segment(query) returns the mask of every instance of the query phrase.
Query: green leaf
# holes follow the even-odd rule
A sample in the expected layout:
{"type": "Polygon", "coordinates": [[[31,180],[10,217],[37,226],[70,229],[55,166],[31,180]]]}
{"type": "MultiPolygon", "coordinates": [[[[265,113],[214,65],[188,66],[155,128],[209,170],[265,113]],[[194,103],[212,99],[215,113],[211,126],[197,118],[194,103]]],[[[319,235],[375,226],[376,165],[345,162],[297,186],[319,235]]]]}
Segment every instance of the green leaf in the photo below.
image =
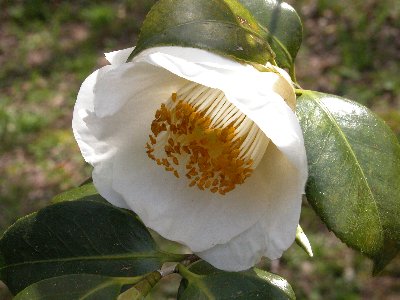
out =
{"type": "Polygon", "coordinates": [[[400,244],[400,146],[394,134],[385,123],[365,107],[355,102],[335,96],[311,91],[304,91],[303,95],[298,98],[297,113],[304,133],[309,169],[309,178],[306,191],[308,200],[323,222],[346,244],[374,260],[374,273],[380,272],[399,251],[400,244]]]}
{"type": "Polygon", "coordinates": [[[31,284],[47,278],[71,274],[89,273],[110,276],[138,276],[159,269],[163,262],[183,259],[184,255],[175,255],[166,253],[159,250],[146,228],[132,213],[103,203],[87,200],[67,201],[52,205],[38,212],[21,219],[8,229],[0,240],[0,259],[3,263],[0,267],[0,279],[6,283],[11,291],[15,294],[31,284]]]}
{"type": "Polygon", "coordinates": [[[278,65],[283,68],[289,68],[292,72],[292,79],[294,79],[294,61],[302,42],[303,30],[301,20],[294,8],[284,2],[276,0],[239,0],[253,15],[260,26],[269,33],[267,41],[276,55],[275,59],[278,65]]]}
{"type": "Polygon", "coordinates": [[[69,190],[55,196],[51,201],[53,203],[57,203],[66,201],[83,200],[100,201],[98,202],[108,203],[105,199],[100,196],[97,191],[92,182],[90,182],[78,187],[69,190]]]}
{"type": "Polygon", "coordinates": [[[13,300],[40,300],[44,299],[53,300],[105,300],[116,299],[120,293],[121,289],[124,285],[133,284],[140,280],[143,277],[132,277],[134,278],[124,277],[117,278],[86,274],[72,274],[43,280],[29,286],[19,293],[13,300]]]}
{"type": "Polygon", "coordinates": [[[263,64],[273,59],[274,55],[268,43],[268,33],[258,23],[249,11],[238,0],[160,0],[153,7],[147,16],[143,24],[137,45],[132,55],[134,56],[145,49],[158,46],[178,46],[199,48],[251,62],[263,64]]]}
{"type": "Polygon", "coordinates": [[[287,281],[279,276],[256,268],[242,272],[225,272],[215,268],[203,261],[199,261],[187,268],[182,265],[178,265],[178,269],[183,278],[180,285],[178,293],[178,299],[184,300],[185,299],[244,299],[248,300],[255,299],[269,299],[273,300],[288,299],[296,299],[295,295],[291,287],[287,281]]]}

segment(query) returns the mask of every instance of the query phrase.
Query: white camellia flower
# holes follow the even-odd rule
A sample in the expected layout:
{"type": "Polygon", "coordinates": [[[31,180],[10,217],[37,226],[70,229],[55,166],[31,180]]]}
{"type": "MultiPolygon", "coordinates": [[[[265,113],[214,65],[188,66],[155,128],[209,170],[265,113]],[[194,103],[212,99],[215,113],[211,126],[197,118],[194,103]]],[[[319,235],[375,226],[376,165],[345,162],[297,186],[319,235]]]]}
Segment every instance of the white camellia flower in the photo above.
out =
{"type": "Polygon", "coordinates": [[[127,63],[132,48],[105,54],[111,64],[96,71],[85,80],[79,92],[73,116],[73,131],[85,160],[93,166],[93,181],[100,194],[111,203],[119,207],[130,209],[137,213],[145,224],[166,238],[186,245],[196,254],[218,268],[230,271],[249,269],[264,256],[274,259],[279,258],[294,240],[300,214],[301,200],[307,176],[307,165],[303,137],[294,110],[296,99],[290,78],[285,71],[269,64],[265,66],[270,72],[261,72],[251,66],[200,49],[177,47],[158,47],[145,50],[127,63]]]}

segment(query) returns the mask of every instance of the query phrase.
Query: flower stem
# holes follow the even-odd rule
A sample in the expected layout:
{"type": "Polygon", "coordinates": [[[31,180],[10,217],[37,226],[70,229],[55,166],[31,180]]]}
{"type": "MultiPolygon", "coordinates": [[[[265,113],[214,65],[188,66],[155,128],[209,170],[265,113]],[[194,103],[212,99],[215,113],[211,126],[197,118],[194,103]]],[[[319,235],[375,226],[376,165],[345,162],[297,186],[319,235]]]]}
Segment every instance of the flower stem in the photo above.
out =
{"type": "Polygon", "coordinates": [[[186,257],[187,258],[180,263],[186,266],[188,266],[193,263],[201,259],[198,256],[194,254],[190,254],[186,257]]]}
{"type": "MultiPolygon", "coordinates": [[[[177,267],[178,263],[174,263],[174,264],[167,266],[163,267],[159,270],[157,271],[160,273],[161,277],[165,277],[171,274],[175,273],[179,272],[178,271],[177,267]]],[[[179,264],[183,265],[186,267],[195,262],[201,259],[196,255],[194,254],[189,254],[185,256],[185,257],[179,264]]]]}

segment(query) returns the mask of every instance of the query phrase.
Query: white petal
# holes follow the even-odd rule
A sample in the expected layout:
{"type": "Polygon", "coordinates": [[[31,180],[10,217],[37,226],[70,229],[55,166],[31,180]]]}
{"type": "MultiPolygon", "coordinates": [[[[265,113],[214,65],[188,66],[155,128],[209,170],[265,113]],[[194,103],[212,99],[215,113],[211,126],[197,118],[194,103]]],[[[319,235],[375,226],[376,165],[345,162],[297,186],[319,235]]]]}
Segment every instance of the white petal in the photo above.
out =
{"type": "MultiPolygon", "coordinates": [[[[200,252],[227,242],[243,233],[257,223],[270,207],[273,197],[267,196],[272,192],[269,184],[258,176],[259,170],[243,184],[224,197],[188,187],[186,181],[177,179],[158,166],[146,156],[144,147],[150,130],[150,124],[159,105],[188,80],[223,90],[226,94],[229,100],[256,122],[299,171],[297,176],[302,179],[306,176],[307,172],[304,166],[305,155],[301,132],[294,114],[277,93],[264,91],[281,90],[279,82],[284,77],[274,73],[260,73],[253,68],[206,52],[209,57],[206,61],[204,51],[196,49],[173,47],[167,47],[148,50],[134,58],[133,62],[113,67],[97,80],[93,80],[95,85],[93,98],[93,83],[91,87],[90,109],[84,109],[85,113],[77,113],[77,138],[81,139],[80,146],[86,149],[82,151],[86,160],[95,166],[94,172],[100,193],[112,203],[123,206],[122,198],[130,208],[140,216],[146,225],[156,230],[166,238],[180,242],[190,247],[193,251],[200,252]],[[197,63],[188,61],[192,54],[200,54],[194,56],[197,63]],[[104,164],[107,168],[95,165],[98,162],[104,164]],[[164,49],[168,54],[159,52],[164,49]]],[[[300,202],[300,197],[294,199],[300,202]]]]}
{"type": "MultiPolygon", "coordinates": [[[[134,62],[124,64],[108,72],[106,76],[102,78],[96,83],[95,90],[96,97],[94,101],[96,115],[101,118],[107,116],[111,116],[122,108],[128,101],[132,101],[140,105],[144,98],[150,96],[147,94],[151,93],[151,102],[155,105],[150,105],[150,108],[157,109],[160,103],[167,100],[170,95],[174,91],[186,81],[182,78],[176,76],[168,71],[144,62],[134,62]],[[159,98],[161,94],[166,96],[159,98]]],[[[138,108],[131,113],[142,114],[141,110],[138,108]]]]}
{"type": "Polygon", "coordinates": [[[93,88],[99,78],[112,69],[112,66],[106,66],[97,70],[87,77],[83,83],[78,93],[77,100],[74,108],[72,124],[74,135],[85,159],[89,163],[93,165],[97,161],[96,156],[97,158],[98,147],[92,146],[95,144],[101,143],[92,133],[89,129],[86,120],[91,115],[94,113],[94,97],[93,88]]]}
{"type": "Polygon", "coordinates": [[[94,117],[94,97],[93,88],[97,81],[114,67],[110,66],[105,66],[89,75],[81,86],[74,109],[72,124],[73,132],[84,158],[87,162],[95,166],[92,176],[96,187],[101,195],[117,206],[127,208],[127,205],[119,194],[110,188],[112,180],[112,158],[115,152],[115,148],[111,146],[100,137],[94,134],[104,126],[103,121],[94,117]]]}
{"type": "Polygon", "coordinates": [[[123,208],[130,209],[129,205],[127,204],[122,196],[112,188],[113,176],[113,160],[106,160],[102,163],[97,165],[92,172],[92,176],[93,182],[99,194],[106,199],[112,204],[118,207],[123,208]]]}
{"type": "MultiPolygon", "coordinates": [[[[253,198],[245,202],[241,200],[251,191],[251,184],[236,190],[227,198],[217,195],[202,192],[196,188],[189,188],[187,180],[179,180],[158,166],[147,157],[144,147],[150,132],[150,125],[155,113],[161,102],[165,101],[178,88],[174,88],[174,81],[183,84],[179,78],[171,79],[171,73],[164,71],[165,74],[158,75],[157,90],[151,85],[142,84],[130,84],[133,94],[142,96],[132,98],[123,108],[111,116],[100,118],[92,113],[90,117],[80,120],[93,136],[85,138],[86,143],[90,144],[89,151],[93,152],[88,161],[95,164],[93,176],[100,193],[111,202],[117,204],[121,194],[128,205],[140,215],[145,224],[159,232],[167,238],[179,241],[198,251],[206,249],[220,243],[224,243],[234,236],[245,230],[257,221],[257,215],[261,216],[263,209],[262,196],[266,191],[262,188],[258,189],[253,198]],[[97,161],[107,165],[106,169],[96,165],[97,161]],[[214,231],[216,227],[221,228],[222,232],[214,231]],[[113,177],[113,181],[109,180],[108,174],[113,177]],[[149,90],[143,90],[146,85],[149,90]],[[115,191],[114,195],[109,191],[115,191]]],[[[106,95],[114,95],[111,101],[118,101],[120,85],[106,85],[110,89],[106,95]]],[[[111,71],[113,78],[117,76],[119,71],[125,75],[126,69],[121,67],[109,71],[106,76],[102,77],[101,81],[108,82],[111,71]]],[[[104,101],[111,102],[110,98],[103,97],[104,101]]],[[[129,79],[121,78],[126,83],[129,79]]]]}
{"type": "Polygon", "coordinates": [[[303,188],[304,180],[284,155],[273,146],[270,145],[264,158],[257,169],[257,174],[254,174],[261,183],[269,185],[269,193],[264,199],[269,205],[262,218],[253,226],[246,231],[240,234],[225,244],[218,245],[205,251],[196,254],[218,268],[229,271],[238,271],[247,269],[257,264],[263,255],[273,259],[279,258],[286,249],[293,243],[299,218],[301,205],[301,196],[303,188]]]}
{"type": "MultiPolygon", "coordinates": [[[[189,187],[187,180],[178,179],[158,166],[144,154],[135,152],[131,153],[120,153],[114,167],[115,180],[112,187],[121,194],[130,206],[141,218],[146,225],[155,230],[167,239],[173,240],[184,244],[194,251],[202,251],[220,243],[224,243],[251,226],[261,217],[266,206],[263,197],[267,189],[263,186],[257,187],[255,191],[250,177],[248,184],[240,186],[225,197],[206,191],[201,191],[196,187],[189,187]]],[[[138,151],[145,152],[142,147],[138,151]]]]}
{"type": "Polygon", "coordinates": [[[124,49],[106,53],[105,54],[106,59],[113,65],[120,65],[125,64],[130,55],[133,51],[135,47],[131,47],[131,48],[124,49]]]}
{"type": "Polygon", "coordinates": [[[155,47],[144,51],[134,58],[134,61],[142,61],[155,62],[156,65],[158,65],[157,60],[158,60],[157,56],[160,54],[163,56],[173,57],[182,59],[182,60],[191,62],[201,66],[205,66],[213,69],[235,71],[233,70],[253,69],[252,67],[247,64],[239,63],[231,59],[203,50],[195,48],[181,47],[155,47]]]}
{"type": "MultiPolygon", "coordinates": [[[[186,179],[178,179],[157,165],[147,157],[144,146],[148,138],[146,133],[150,132],[150,126],[146,128],[141,122],[136,126],[142,126],[141,130],[132,131],[130,136],[126,138],[128,144],[117,153],[114,165],[114,176],[113,189],[123,196],[128,205],[139,215],[144,223],[168,239],[183,243],[194,251],[202,251],[221,243],[225,243],[257,222],[269,205],[265,200],[269,192],[269,185],[253,176],[226,196],[200,190],[196,187],[189,187],[186,179]]],[[[117,113],[114,117],[123,119],[128,116],[117,113]]],[[[130,104],[127,104],[123,111],[130,111],[130,104]]],[[[144,103],[151,102],[145,98],[144,103]]]]}

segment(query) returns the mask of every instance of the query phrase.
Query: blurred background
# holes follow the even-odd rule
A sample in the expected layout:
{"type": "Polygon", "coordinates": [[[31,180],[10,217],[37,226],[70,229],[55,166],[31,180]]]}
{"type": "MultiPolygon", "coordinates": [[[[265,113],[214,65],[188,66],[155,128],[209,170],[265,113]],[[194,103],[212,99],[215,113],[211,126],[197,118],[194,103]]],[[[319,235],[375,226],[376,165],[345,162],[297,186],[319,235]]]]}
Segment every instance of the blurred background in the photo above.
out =
{"type": "MultiPolygon", "coordinates": [[[[76,95],[82,82],[88,74],[107,63],[103,56],[104,52],[130,47],[135,44],[140,26],[147,12],[155,1],[151,0],[89,1],[38,0],[22,1],[0,1],[0,234],[18,218],[47,205],[51,197],[59,192],[78,185],[90,175],[90,169],[84,162],[71,132],[71,118],[76,95]]],[[[357,0],[351,1],[301,0],[288,2],[295,7],[304,22],[304,40],[296,63],[298,79],[303,88],[338,94],[355,100],[369,107],[384,119],[400,139],[400,0],[357,0]]],[[[280,261],[265,262],[266,267],[289,280],[299,299],[400,299],[400,258],[393,261],[381,277],[371,277],[371,262],[342,244],[319,220],[305,202],[302,213],[301,222],[313,245],[315,256],[310,260],[297,245],[293,245],[280,261]]],[[[173,277],[158,287],[150,299],[175,299],[179,277],[173,277]]],[[[0,283],[0,300],[9,299],[6,288],[0,283]]]]}

